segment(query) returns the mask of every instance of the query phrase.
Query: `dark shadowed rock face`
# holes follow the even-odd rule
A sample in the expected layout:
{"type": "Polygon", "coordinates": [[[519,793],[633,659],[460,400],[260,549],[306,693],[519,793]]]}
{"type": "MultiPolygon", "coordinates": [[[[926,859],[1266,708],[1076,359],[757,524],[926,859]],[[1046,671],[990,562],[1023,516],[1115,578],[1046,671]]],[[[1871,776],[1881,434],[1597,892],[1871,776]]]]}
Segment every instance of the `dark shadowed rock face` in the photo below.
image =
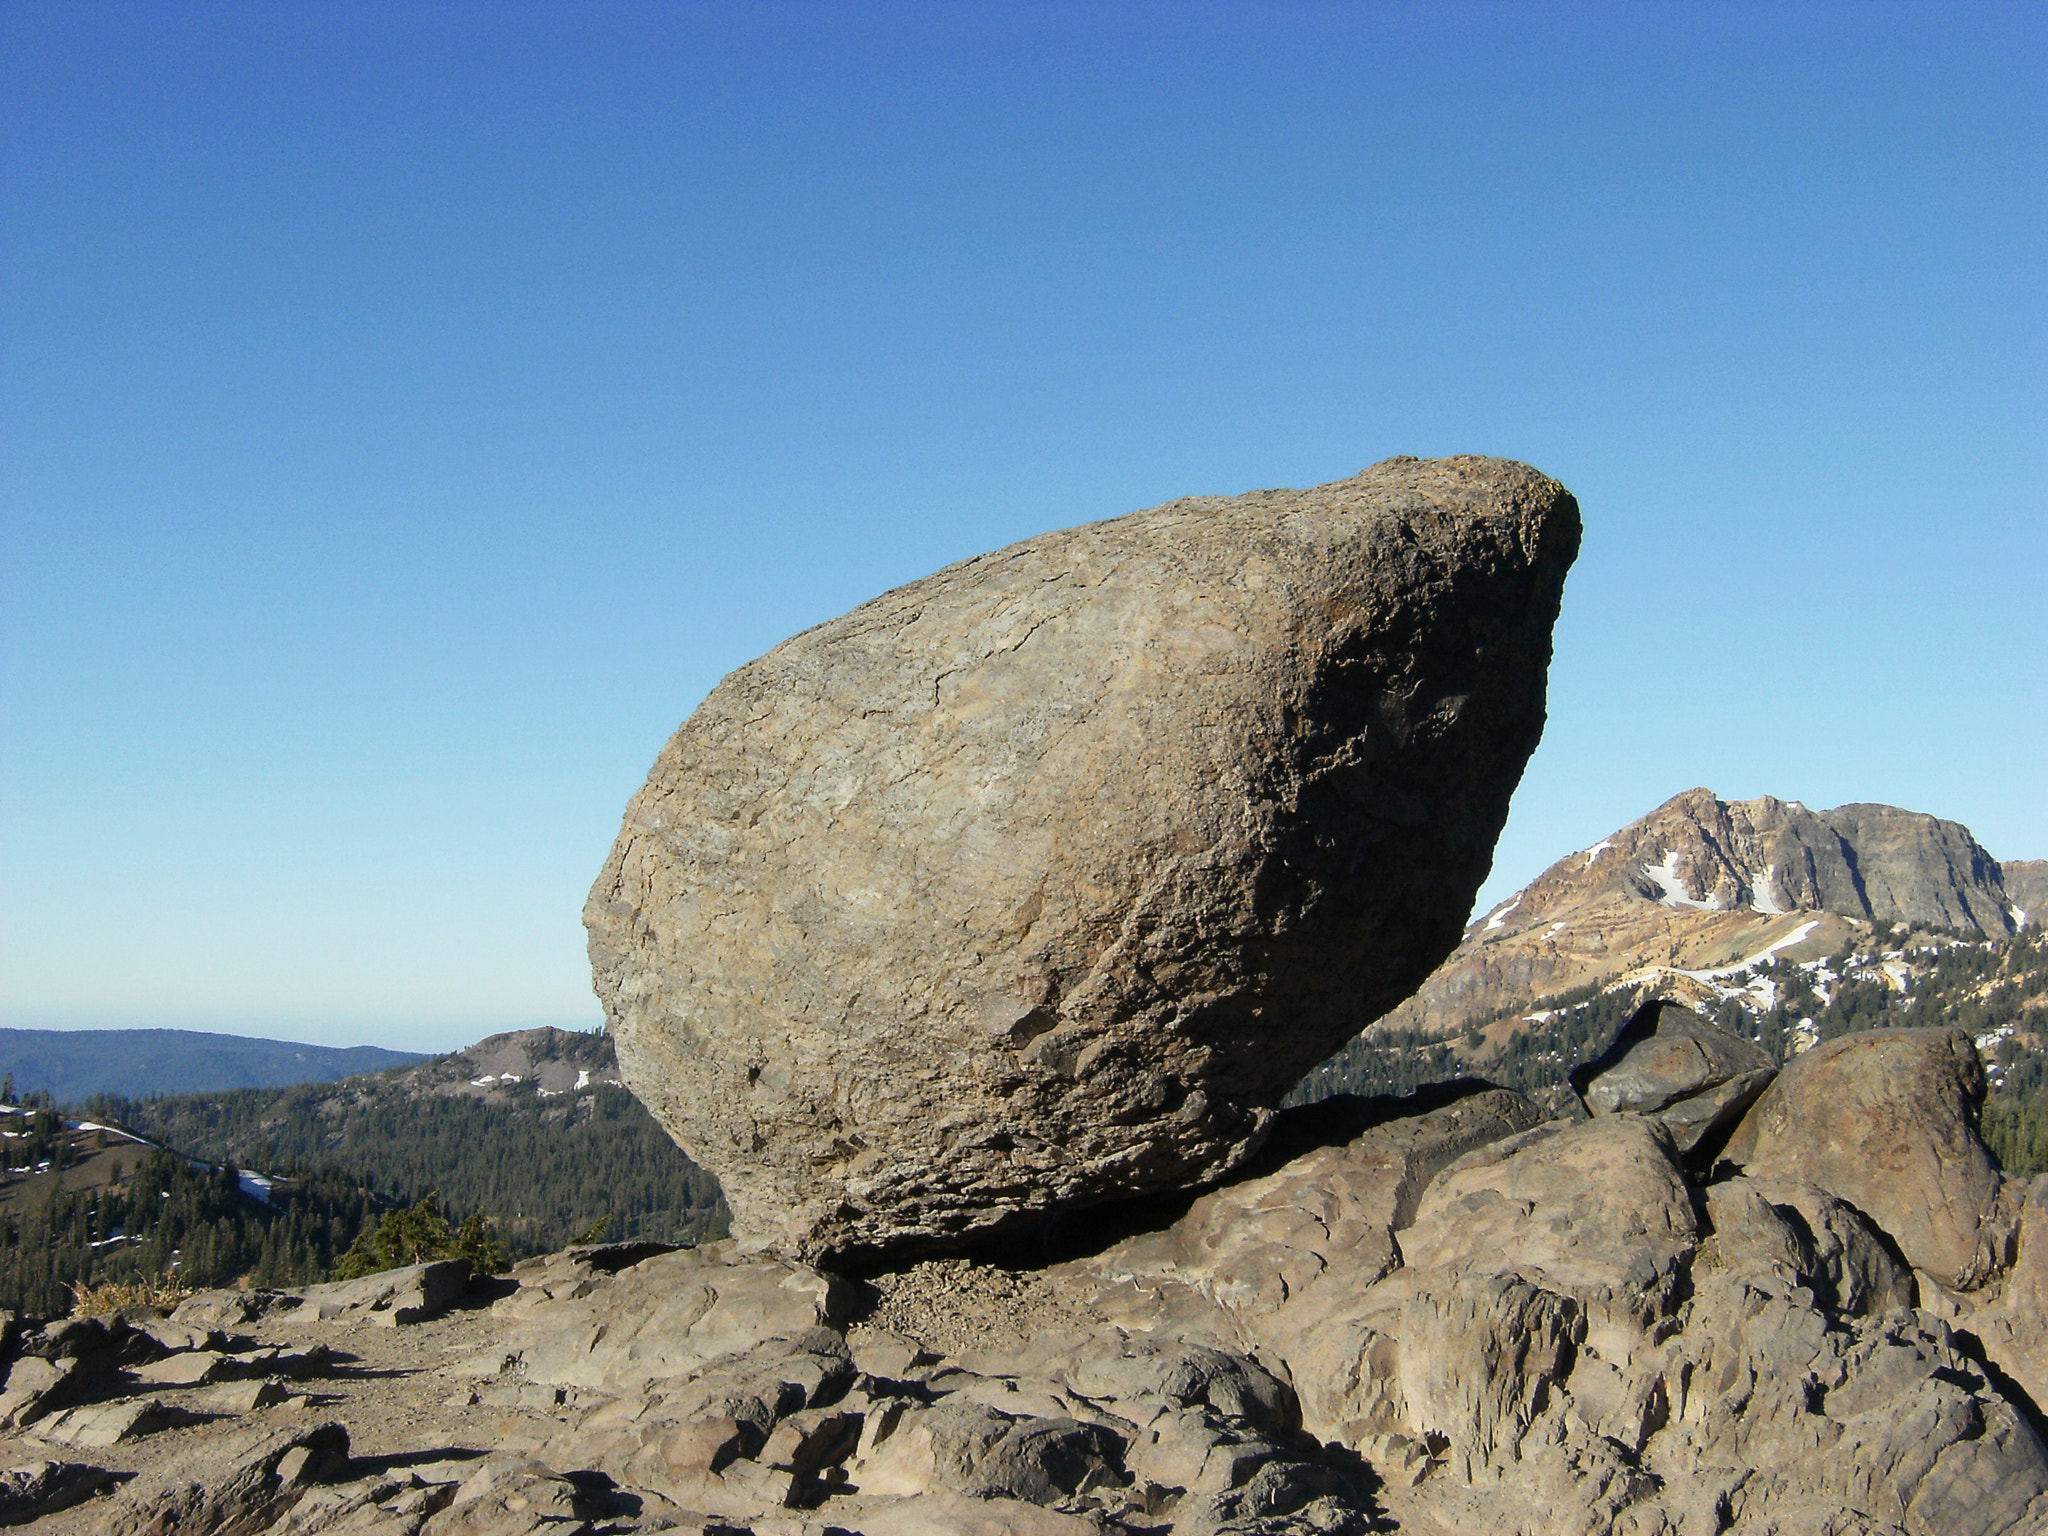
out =
{"type": "Polygon", "coordinates": [[[1776,1064],[1760,1047],[1716,1027],[1696,1013],[1661,998],[1645,1004],[1633,1016],[1606,1053],[1572,1073],[1573,1084],[1594,1116],[1628,1112],[1656,1115],[1671,1133],[1680,1153],[1690,1156],[1717,1146],[1776,1075],[1776,1064]]]}
{"type": "Polygon", "coordinates": [[[661,753],[585,909],[595,975],[630,1086],[727,1191],[742,1240],[809,1256],[942,1246],[1026,1215],[1212,1179],[1256,1147],[1273,1105],[1308,1067],[1409,993],[1454,946],[1542,720],[1551,628],[1578,539],[1577,504],[1555,481],[1505,460],[1397,460],[1315,489],[1193,499],[1042,537],[952,567],[792,639],[724,680],[661,753]]]}

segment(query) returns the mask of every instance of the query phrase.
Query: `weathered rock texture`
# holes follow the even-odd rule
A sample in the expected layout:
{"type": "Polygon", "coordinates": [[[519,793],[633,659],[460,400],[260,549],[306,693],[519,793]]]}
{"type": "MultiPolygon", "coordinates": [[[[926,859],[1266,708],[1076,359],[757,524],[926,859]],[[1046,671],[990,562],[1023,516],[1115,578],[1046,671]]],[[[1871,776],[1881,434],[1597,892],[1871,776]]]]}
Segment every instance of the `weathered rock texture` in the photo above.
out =
{"type": "Polygon", "coordinates": [[[1655,1114],[1670,1131],[1682,1155],[1704,1155],[1718,1146],[1776,1075],[1776,1064],[1759,1046],[1721,1030],[1693,1012],[1663,998],[1646,1003],[1633,1016],[1608,1051],[1570,1076],[1594,1117],[1622,1112],[1655,1114]]]}
{"type": "Polygon", "coordinates": [[[1794,1059],[1762,1095],[1729,1140],[1726,1161],[1757,1178],[1805,1179],[1871,1217],[1896,1240],[1906,1259],[1946,1287],[1974,1291],[2007,1265],[2017,1220],[2013,1193],[2001,1199],[2003,1180],[1977,1134],[1977,1113],[1986,1091],[1985,1072],[1970,1037],[1959,1030],[1903,1029],[1865,1032],[1837,1039],[1794,1059]]]}
{"type": "Polygon", "coordinates": [[[2001,865],[2001,874],[2014,921],[2037,929],[2048,922],[2048,860],[2008,861],[2001,865]]]}
{"type": "MultiPolygon", "coordinates": [[[[648,1242],[574,1248],[477,1281],[446,1312],[389,1326],[365,1311],[323,1319],[317,1294],[213,1293],[164,1318],[80,1320],[0,1334],[0,1359],[71,1366],[75,1404],[1,1437],[0,1522],[34,1510],[47,1536],[197,1532],[304,1536],[650,1536],[659,1531],[745,1536],[1362,1536],[1368,1531],[1505,1536],[2002,1536],[2048,1530],[2048,1457],[2035,1431],[2048,1382],[2048,1176],[2020,1192],[1993,1177],[1990,1204],[2017,1212],[2018,1236],[1973,1290],[1952,1289],[1899,1255],[1927,1256],[1915,1201],[1835,1192],[1839,1117],[1788,1118],[1773,1145],[1814,1178],[1690,1165],[1659,1115],[1623,1108],[1574,1122],[1544,1121],[1522,1095],[1469,1082],[1404,1099],[1336,1100],[1285,1112],[1249,1176],[1201,1194],[1070,1217],[1070,1257],[1011,1271],[955,1256],[853,1280],[721,1243],[686,1251],[648,1242]],[[269,1389],[232,1402],[207,1380],[229,1359],[277,1374],[228,1385],[269,1389]],[[319,1359],[319,1413],[285,1390],[287,1362],[319,1359]],[[69,1424],[120,1430],[71,1441],[93,1465],[50,1460],[69,1424]],[[113,1497],[61,1508],[120,1479],[113,1497]]],[[[1874,1032],[1833,1047],[1833,1081],[1856,1084],[1857,1118],[1890,1126],[1895,1166],[1924,1199],[1924,1149],[1966,1161],[1982,1149],[1954,1109],[1969,1042],[1930,1029],[1917,1056],[1874,1032]]]]}
{"type": "Polygon", "coordinates": [[[1551,628],[1578,539],[1577,504],[1557,483],[1509,461],[1396,459],[1318,489],[1187,500],[1031,540],[944,570],[791,640],[726,678],[670,741],[635,800],[586,910],[594,969],[628,1083],[691,1155],[721,1178],[743,1243],[809,1256],[940,1245],[1020,1216],[1214,1178],[1256,1148],[1274,1105],[1305,1069],[1409,993],[1454,946],[1543,716],[1551,628]]]}

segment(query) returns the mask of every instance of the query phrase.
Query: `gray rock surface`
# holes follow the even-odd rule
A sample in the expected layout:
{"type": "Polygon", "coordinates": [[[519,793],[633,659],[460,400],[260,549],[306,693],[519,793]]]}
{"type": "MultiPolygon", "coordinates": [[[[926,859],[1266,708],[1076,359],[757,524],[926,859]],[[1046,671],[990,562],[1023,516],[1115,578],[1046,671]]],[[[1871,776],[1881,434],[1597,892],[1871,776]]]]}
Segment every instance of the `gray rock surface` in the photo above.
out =
{"type": "Polygon", "coordinates": [[[1989,935],[2014,932],[2014,921],[2003,888],[2002,869],[1962,824],[1879,804],[1844,804],[1822,814],[1826,825],[1853,854],[1853,879],[1867,913],[1885,920],[1975,929],[1989,935]]]}
{"type": "Polygon", "coordinates": [[[0,1525],[23,1524],[83,1502],[113,1485],[115,1477],[103,1469],[87,1465],[45,1459],[0,1471],[0,1525]]]}
{"type": "MultiPolygon", "coordinates": [[[[202,1336],[241,1327],[301,1306],[304,1298],[296,1293],[259,1289],[224,1288],[197,1292],[180,1303],[168,1320],[169,1325],[191,1330],[202,1336]]],[[[201,1341],[178,1343],[168,1330],[149,1325],[165,1347],[204,1347],[201,1341]]]]}
{"type": "MultiPolygon", "coordinates": [[[[1015,1271],[944,1257],[846,1282],[725,1244],[677,1251],[643,1243],[575,1249],[518,1266],[510,1295],[393,1330],[363,1312],[323,1322],[315,1304],[265,1307],[245,1338],[158,1329],[186,1354],[278,1371],[324,1340],[344,1365],[320,1383],[322,1430],[302,1401],[223,1403],[221,1387],[141,1384],[122,1351],[150,1334],[97,1324],[29,1330],[31,1373],[63,1370],[81,1402],[45,1423],[112,1423],[175,1405],[236,1414],[109,1444],[92,1458],[133,1479],[116,1498],[39,1517],[53,1536],[199,1531],[292,1536],[623,1536],[667,1530],[703,1536],[957,1536],[1355,1536],[1369,1529],[1521,1536],[1987,1535],[2048,1529],[2048,1457],[2029,1422],[2048,1371],[2048,1178],[2022,1201],[2011,1261],[1966,1293],[1909,1273],[1879,1217],[1810,1180],[1766,1174],[1696,1182],[1666,1125],[1643,1113],[1541,1123],[1520,1095],[1470,1085],[1408,1100],[1337,1101],[1283,1113],[1254,1175],[1191,1198],[1090,1218],[1099,1251],[1015,1271]]],[[[1886,1099],[1895,1142],[1911,1148],[1937,1138],[1941,1095],[1886,1099]]],[[[35,1457],[35,1425],[0,1439],[8,1463],[35,1457]]]]}
{"type": "Polygon", "coordinates": [[[312,1286],[302,1292],[306,1302],[322,1320],[363,1317],[387,1326],[410,1324],[437,1314],[463,1294],[471,1277],[471,1264],[465,1259],[433,1261],[379,1272],[359,1279],[312,1286]]]}
{"type": "Polygon", "coordinates": [[[107,1536],[180,1536],[184,1533],[262,1532],[299,1501],[311,1486],[336,1478],[347,1469],[349,1440],[346,1429],[334,1422],[277,1428],[257,1428],[239,1432],[228,1444],[211,1446],[178,1459],[123,1489],[106,1521],[107,1536]]]}
{"type": "Polygon", "coordinates": [[[0,1428],[10,1429],[25,1426],[48,1414],[65,1401],[75,1387],[80,1364],[75,1357],[52,1361],[39,1356],[23,1355],[13,1362],[0,1386],[0,1428]]]}
{"type": "Polygon", "coordinates": [[[2048,923],[2048,860],[2006,861],[2000,867],[2005,892],[2011,909],[2017,914],[2024,914],[2026,925],[2037,930],[2048,923]]]}
{"type": "Polygon", "coordinates": [[[945,1245],[1029,1215],[1218,1177],[1257,1147],[1273,1106],[1305,1070],[1407,994],[1456,943],[1524,763],[1541,733],[1551,628],[1578,539],[1577,504],[1555,481],[1505,460],[1393,460],[1321,488],[1188,500],[1035,539],[952,567],[796,637],[725,679],[663,750],[585,907],[594,969],[626,1080],[691,1156],[721,1178],[742,1240],[809,1258],[945,1245]]]}
{"type": "Polygon", "coordinates": [[[1776,1064],[1758,1045],[1723,1031],[1694,1012],[1668,1000],[1655,999],[1638,1009],[1607,1052],[1572,1075],[1589,1110],[1595,1116],[1629,1112],[1656,1116],[1670,1132],[1680,1152],[1688,1156],[1717,1146],[1776,1075],[1776,1064]]]}
{"type": "Polygon", "coordinates": [[[1976,1114],[1986,1092],[1984,1070],[1971,1039],[1960,1030],[1900,1029],[1848,1034],[1793,1059],[1747,1113],[1724,1152],[1725,1160],[1755,1178],[1809,1182],[1855,1207],[1895,1240],[1907,1260],[1945,1286],[1964,1291],[1977,1289],[2004,1268],[2017,1222],[2016,1190],[2001,1199],[2003,1179],[1976,1132],[1976,1114]]]}
{"type": "Polygon", "coordinates": [[[718,1358],[746,1350],[762,1339],[795,1337],[839,1318],[844,1308],[843,1287],[836,1280],[804,1267],[768,1260],[735,1264],[734,1244],[727,1242],[656,1254],[611,1276],[586,1263],[581,1282],[562,1284],[562,1270],[533,1272],[546,1304],[507,1298],[506,1316],[522,1320],[503,1335],[500,1345],[470,1367],[475,1374],[495,1374],[512,1358],[530,1381],[554,1386],[587,1387],[615,1394],[646,1390],[650,1383],[688,1377],[718,1358]],[[548,1295],[550,1281],[559,1294],[548,1295]]]}
{"type": "Polygon", "coordinates": [[[1916,1304],[1914,1276],[1895,1256],[1884,1238],[1858,1210],[1812,1185],[1799,1182],[1771,1183],[1736,1177],[1716,1183],[1707,1190],[1708,1211],[1724,1265],[1733,1271],[1811,1290],[1822,1309],[1854,1316],[1877,1316],[1916,1304]]]}
{"type": "MultiPolygon", "coordinates": [[[[1367,1101],[1351,1110],[1369,1120],[1351,1139],[1305,1152],[1269,1175],[1240,1181],[1198,1198],[1182,1218],[1162,1230],[1143,1233],[1053,1271],[1085,1282],[1090,1309],[1126,1330],[1165,1333],[1234,1347],[1259,1346],[1291,1356],[1328,1331],[1348,1339],[1362,1294],[1403,1262],[1395,1233],[1411,1224],[1426,1188],[1461,1156],[1539,1124],[1533,1105],[1515,1092],[1485,1088],[1415,1114],[1388,1112],[1387,1101],[1367,1101]]],[[[1319,1117],[1345,1113],[1327,1102],[1312,1109],[1319,1117]]]]}
{"type": "Polygon", "coordinates": [[[192,1415],[183,1409],[169,1406],[153,1398],[87,1405],[66,1409],[43,1420],[34,1427],[37,1439],[83,1449],[101,1449],[189,1422],[192,1415]]]}

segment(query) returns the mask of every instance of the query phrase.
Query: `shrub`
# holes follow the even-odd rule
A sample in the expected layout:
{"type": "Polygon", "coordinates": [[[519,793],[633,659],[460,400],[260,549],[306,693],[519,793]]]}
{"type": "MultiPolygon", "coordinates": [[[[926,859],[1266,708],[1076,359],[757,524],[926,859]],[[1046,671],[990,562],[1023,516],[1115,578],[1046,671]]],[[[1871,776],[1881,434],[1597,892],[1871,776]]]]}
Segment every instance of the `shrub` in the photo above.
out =
{"type": "Polygon", "coordinates": [[[335,1265],[337,1277],[344,1280],[360,1278],[392,1268],[453,1258],[467,1258],[478,1273],[495,1273],[508,1266],[492,1224],[480,1213],[473,1213],[454,1231],[438,1208],[438,1192],[430,1192],[411,1207],[386,1213],[374,1228],[365,1227],[335,1265]]]}
{"type": "Polygon", "coordinates": [[[82,1317],[105,1316],[129,1307],[149,1307],[169,1312],[193,1292],[174,1275],[136,1277],[126,1281],[106,1281],[93,1286],[76,1280],[68,1286],[73,1298],[72,1315],[82,1317]]]}

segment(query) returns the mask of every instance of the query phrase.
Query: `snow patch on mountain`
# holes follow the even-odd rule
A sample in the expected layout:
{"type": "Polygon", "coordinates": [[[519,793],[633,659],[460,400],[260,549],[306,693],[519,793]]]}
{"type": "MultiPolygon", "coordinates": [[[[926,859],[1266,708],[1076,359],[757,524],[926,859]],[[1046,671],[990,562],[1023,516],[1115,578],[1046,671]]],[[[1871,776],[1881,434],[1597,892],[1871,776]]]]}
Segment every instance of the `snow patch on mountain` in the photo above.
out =
{"type": "Polygon", "coordinates": [[[1644,865],[1642,873],[1658,887],[1660,894],[1657,898],[1659,904],[1676,909],[1719,910],[1719,903],[1711,894],[1705,899],[1695,899],[1687,894],[1679,870],[1681,854],[1676,851],[1667,850],[1660,865],[1644,865]]]}
{"type": "Polygon", "coordinates": [[[1767,869],[1749,874],[1748,881],[1752,891],[1752,909],[1764,915],[1783,915],[1788,909],[1779,905],[1772,891],[1773,872],[1767,869]]]}

